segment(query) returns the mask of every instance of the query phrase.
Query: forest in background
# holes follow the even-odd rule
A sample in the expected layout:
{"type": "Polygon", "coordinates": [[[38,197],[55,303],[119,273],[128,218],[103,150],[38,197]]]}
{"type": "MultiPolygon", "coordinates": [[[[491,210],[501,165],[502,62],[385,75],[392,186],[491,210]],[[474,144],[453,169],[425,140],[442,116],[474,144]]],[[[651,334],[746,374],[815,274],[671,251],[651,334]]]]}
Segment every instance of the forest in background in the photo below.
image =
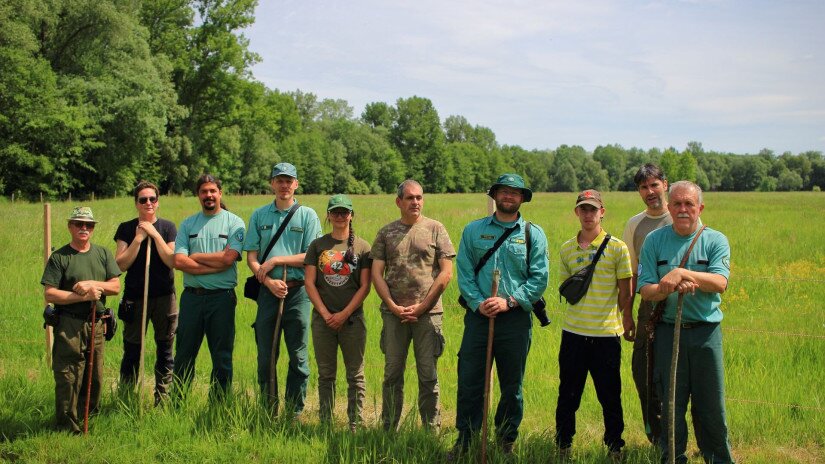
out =
{"type": "Polygon", "coordinates": [[[700,142],[689,142],[685,148],[626,148],[615,144],[596,147],[591,153],[579,145],[561,145],[553,149],[531,149],[497,143],[494,131],[456,114],[442,119],[430,99],[421,96],[399,97],[394,103],[371,102],[358,115],[345,99],[320,99],[310,91],[270,89],[254,78],[250,69],[261,58],[251,51],[242,31],[254,22],[255,0],[7,0],[0,4],[0,193],[24,198],[109,197],[128,193],[139,179],[153,180],[167,193],[189,192],[200,173],[209,172],[221,178],[226,192],[267,193],[270,168],[279,161],[290,161],[299,169],[302,194],[342,192],[363,194],[392,192],[404,178],[418,178],[429,192],[481,192],[502,172],[519,172],[534,191],[634,190],[633,174],[645,161],[661,164],[671,181],[688,179],[711,191],[793,191],[825,189],[825,159],[820,151],[774,153],[766,148],[755,154],[723,153],[704,149],[700,142]]]}

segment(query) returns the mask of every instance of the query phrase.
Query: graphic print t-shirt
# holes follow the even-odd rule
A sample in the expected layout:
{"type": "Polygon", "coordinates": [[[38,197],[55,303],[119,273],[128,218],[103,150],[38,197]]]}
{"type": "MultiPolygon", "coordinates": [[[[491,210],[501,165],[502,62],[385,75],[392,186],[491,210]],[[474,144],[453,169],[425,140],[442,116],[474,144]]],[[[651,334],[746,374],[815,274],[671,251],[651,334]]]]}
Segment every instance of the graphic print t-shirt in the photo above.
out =
{"type": "MultiPolygon", "coordinates": [[[[343,261],[347,248],[347,241],[334,239],[329,233],[311,242],[306,252],[304,264],[316,266],[317,270],[315,283],[321,297],[330,312],[340,312],[350,301],[361,285],[360,276],[361,270],[370,266],[370,245],[361,238],[356,237],[353,244],[355,263],[350,263],[343,261]]],[[[362,312],[360,306],[355,313],[362,312]]]]}

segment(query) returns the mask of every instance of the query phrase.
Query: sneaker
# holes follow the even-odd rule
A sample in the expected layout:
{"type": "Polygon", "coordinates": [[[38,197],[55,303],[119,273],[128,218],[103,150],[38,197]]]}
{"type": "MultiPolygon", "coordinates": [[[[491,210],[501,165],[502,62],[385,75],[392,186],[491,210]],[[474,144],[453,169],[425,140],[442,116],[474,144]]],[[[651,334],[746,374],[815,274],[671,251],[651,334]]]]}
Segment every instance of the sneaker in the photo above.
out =
{"type": "Polygon", "coordinates": [[[514,442],[501,442],[500,446],[503,454],[508,455],[513,455],[514,453],[514,442]]]}

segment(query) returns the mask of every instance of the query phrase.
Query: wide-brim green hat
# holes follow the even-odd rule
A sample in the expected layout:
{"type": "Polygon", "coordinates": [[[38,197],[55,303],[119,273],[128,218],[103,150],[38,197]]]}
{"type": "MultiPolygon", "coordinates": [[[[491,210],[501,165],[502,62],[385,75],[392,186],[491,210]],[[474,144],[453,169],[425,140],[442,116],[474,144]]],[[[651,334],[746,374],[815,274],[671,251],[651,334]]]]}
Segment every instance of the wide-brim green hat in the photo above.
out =
{"type": "Polygon", "coordinates": [[[527,202],[531,201],[532,195],[532,191],[528,188],[525,185],[524,179],[518,174],[509,173],[501,175],[488,191],[488,195],[494,198],[495,192],[498,187],[503,186],[519,189],[521,190],[523,197],[523,202],[527,202]]]}
{"type": "Polygon", "coordinates": [[[346,209],[353,212],[353,206],[352,202],[346,195],[342,194],[334,194],[329,200],[327,210],[328,212],[334,209],[346,209]]]}

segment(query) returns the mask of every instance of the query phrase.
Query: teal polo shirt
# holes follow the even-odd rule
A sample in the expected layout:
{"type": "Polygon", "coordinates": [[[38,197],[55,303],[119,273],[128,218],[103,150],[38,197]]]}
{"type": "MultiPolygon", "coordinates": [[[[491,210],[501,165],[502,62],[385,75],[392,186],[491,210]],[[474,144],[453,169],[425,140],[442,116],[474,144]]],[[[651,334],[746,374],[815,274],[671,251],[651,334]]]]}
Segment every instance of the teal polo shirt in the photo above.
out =
{"type": "MultiPolygon", "coordinates": [[[[278,241],[266,257],[262,256],[274,234],[288,214],[288,209],[282,210],[277,209],[274,201],[255,210],[250,218],[248,232],[242,247],[244,251],[257,251],[259,262],[274,256],[285,256],[305,253],[312,241],[321,236],[321,226],[317,213],[311,208],[303,205],[298,208],[290,220],[278,241]]],[[[288,266],[287,280],[304,280],[304,267],[294,267],[288,266]]],[[[283,267],[276,267],[267,275],[274,279],[282,279],[283,267]]]]}
{"type": "MultiPolygon", "coordinates": [[[[679,266],[696,233],[686,236],[680,236],[674,231],[672,226],[665,226],[650,233],[644,241],[639,260],[637,292],[645,285],[658,283],[666,274],[679,266]]],[[[714,229],[706,228],[695,245],[686,264],[686,268],[693,271],[705,272],[722,275],[728,280],[730,272],[730,248],[727,237],[714,229]]],[[[682,322],[720,322],[723,317],[721,309],[721,294],[711,293],[696,290],[695,294],[684,294],[682,322]]],[[[663,318],[665,322],[674,323],[679,292],[673,292],[667,298],[667,303],[663,318]]]]}
{"type": "MultiPolygon", "coordinates": [[[[219,213],[209,216],[200,212],[185,219],[180,225],[175,243],[175,253],[189,256],[196,253],[209,253],[223,251],[227,245],[241,255],[245,232],[243,220],[235,214],[222,209],[219,213]]],[[[233,262],[232,266],[223,271],[217,273],[200,275],[192,275],[184,272],[184,286],[211,289],[230,289],[235,287],[237,283],[237,263],[233,262]]]]}
{"type": "Polygon", "coordinates": [[[531,252],[529,273],[527,267],[527,250],[524,230],[526,222],[519,213],[519,219],[513,223],[502,223],[492,215],[472,222],[466,226],[463,232],[457,256],[458,281],[460,291],[473,311],[490,295],[493,271],[499,268],[500,276],[498,295],[505,298],[512,296],[517,300],[524,311],[532,311],[532,303],[540,299],[546,289],[549,277],[546,236],[542,228],[534,223],[531,227],[531,252]],[[518,227],[504,242],[485,264],[478,274],[474,275],[474,268],[481,258],[496,242],[506,229],[514,226],[518,227]]]}

